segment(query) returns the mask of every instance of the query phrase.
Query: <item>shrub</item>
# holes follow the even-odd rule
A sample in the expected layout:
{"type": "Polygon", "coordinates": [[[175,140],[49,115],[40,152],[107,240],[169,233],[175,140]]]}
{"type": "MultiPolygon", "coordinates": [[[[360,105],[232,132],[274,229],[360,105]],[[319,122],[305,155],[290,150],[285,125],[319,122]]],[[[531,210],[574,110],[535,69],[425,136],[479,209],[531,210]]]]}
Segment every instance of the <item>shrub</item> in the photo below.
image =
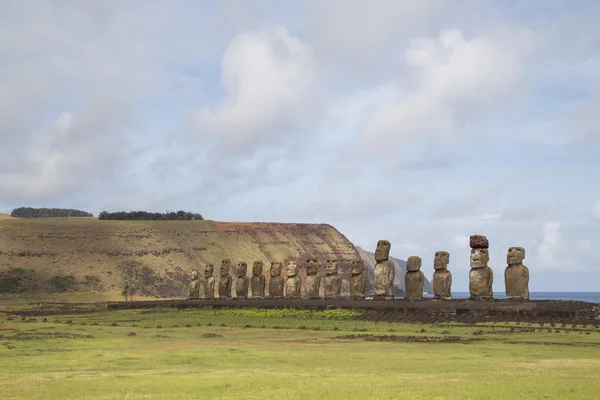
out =
{"type": "Polygon", "coordinates": [[[76,278],[72,275],[59,275],[61,274],[53,276],[49,281],[49,284],[54,291],[60,292],[64,292],[71,291],[75,290],[77,283],[76,278]]]}
{"type": "Polygon", "coordinates": [[[21,268],[10,268],[8,271],[0,273],[0,293],[14,293],[19,291],[22,287],[23,281],[31,277],[32,271],[21,268]]]}

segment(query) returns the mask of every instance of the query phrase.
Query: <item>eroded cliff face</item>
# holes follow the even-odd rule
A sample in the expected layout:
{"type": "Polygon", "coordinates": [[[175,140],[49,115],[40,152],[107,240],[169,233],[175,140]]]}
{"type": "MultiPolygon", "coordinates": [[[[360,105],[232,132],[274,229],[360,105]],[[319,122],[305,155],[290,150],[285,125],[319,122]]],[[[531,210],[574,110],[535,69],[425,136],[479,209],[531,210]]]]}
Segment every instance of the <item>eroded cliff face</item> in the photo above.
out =
{"type": "Polygon", "coordinates": [[[60,219],[0,219],[0,291],[7,292],[40,291],[120,291],[126,282],[135,286],[137,293],[145,296],[166,297],[186,296],[192,270],[199,269],[201,277],[205,264],[214,264],[216,271],[223,258],[230,258],[233,269],[241,260],[251,265],[255,261],[261,261],[265,264],[264,273],[267,278],[271,261],[287,262],[294,261],[303,267],[307,258],[313,257],[324,263],[326,259],[337,258],[344,267],[359,255],[351,242],[332,226],[324,224],[260,223],[244,223],[205,221],[100,221],[94,218],[60,219]]]}
{"type": "MultiPolygon", "coordinates": [[[[404,278],[406,271],[406,261],[399,259],[390,256],[390,260],[394,263],[395,268],[394,287],[395,297],[403,297],[405,293],[405,282],[404,278]]],[[[369,283],[372,283],[374,276],[375,256],[374,252],[367,251],[355,245],[355,247],[359,255],[364,261],[369,283]]],[[[432,291],[430,282],[427,278],[427,274],[426,273],[424,288],[424,292],[431,293],[432,291]]],[[[368,284],[367,289],[367,293],[372,294],[372,289],[368,284]]]]}

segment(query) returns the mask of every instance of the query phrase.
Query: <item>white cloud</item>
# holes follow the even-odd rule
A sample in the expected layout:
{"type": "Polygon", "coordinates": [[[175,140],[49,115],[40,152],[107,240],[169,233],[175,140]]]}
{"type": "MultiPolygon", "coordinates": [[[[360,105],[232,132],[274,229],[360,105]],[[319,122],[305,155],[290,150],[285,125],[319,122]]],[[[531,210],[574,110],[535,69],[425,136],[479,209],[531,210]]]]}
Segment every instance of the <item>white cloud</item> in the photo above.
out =
{"type": "Polygon", "coordinates": [[[465,236],[459,235],[458,236],[454,236],[452,239],[452,246],[455,248],[460,249],[464,249],[468,247],[470,242],[469,236],[465,236]]]}
{"type": "Polygon", "coordinates": [[[3,196],[28,200],[52,196],[72,194],[75,189],[85,186],[91,188],[108,184],[113,186],[114,172],[123,173],[124,161],[135,156],[124,138],[123,133],[132,123],[132,114],[127,104],[112,96],[100,96],[89,100],[87,104],[76,113],[64,112],[54,121],[33,132],[28,136],[32,144],[22,153],[18,163],[12,166],[8,165],[0,169],[0,192],[3,196]]]}
{"type": "Polygon", "coordinates": [[[577,241],[576,245],[579,250],[586,252],[590,252],[592,249],[592,243],[590,239],[586,238],[582,238],[577,241]]]}
{"type": "Polygon", "coordinates": [[[562,249],[562,234],[560,229],[561,227],[560,223],[552,222],[545,222],[541,228],[542,240],[538,248],[538,259],[541,263],[540,267],[545,268],[552,268],[561,266],[559,256],[562,249]]]}
{"type": "Polygon", "coordinates": [[[596,204],[593,210],[594,215],[598,218],[600,218],[600,199],[596,204]]]}
{"type": "Polygon", "coordinates": [[[394,150],[397,143],[413,138],[453,138],[465,132],[470,119],[475,119],[481,110],[510,98],[519,88],[523,68],[521,56],[523,48],[496,38],[481,36],[466,38],[461,30],[443,30],[437,39],[425,38],[413,39],[405,53],[405,61],[408,67],[408,81],[398,87],[397,97],[392,101],[384,101],[379,104],[366,127],[360,147],[366,144],[372,146],[386,142],[389,150],[394,150]]]}
{"type": "Polygon", "coordinates": [[[222,84],[228,96],[218,108],[201,107],[192,118],[195,130],[198,134],[217,140],[220,146],[228,150],[246,150],[267,139],[275,142],[306,125],[312,117],[316,100],[314,94],[316,74],[312,51],[310,47],[288,33],[284,28],[277,27],[269,29],[242,33],[232,39],[222,59],[222,84]]]}

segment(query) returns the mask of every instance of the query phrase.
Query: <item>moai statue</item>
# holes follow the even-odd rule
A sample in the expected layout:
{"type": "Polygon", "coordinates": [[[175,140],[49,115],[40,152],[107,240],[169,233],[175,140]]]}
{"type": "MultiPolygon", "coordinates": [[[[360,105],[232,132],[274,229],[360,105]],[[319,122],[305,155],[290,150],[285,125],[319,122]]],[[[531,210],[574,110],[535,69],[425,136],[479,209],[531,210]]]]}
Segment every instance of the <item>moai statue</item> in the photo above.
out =
{"type": "Polygon", "coordinates": [[[366,273],[364,265],[364,261],[361,259],[351,261],[350,293],[351,298],[359,299],[365,297],[366,291],[366,273]]]}
{"type": "Polygon", "coordinates": [[[272,262],[271,265],[270,270],[269,293],[269,297],[279,298],[283,296],[284,280],[281,275],[282,271],[282,264],[278,262],[272,262]]]}
{"type": "Polygon", "coordinates": [[[318,275],[318,267],[319,265],[316,259],[307,259],[306,272],[307,276],[306,276],[304,285],[305,289],[305,297],[312,299],[319,298],[320,284],[320,278],[318,275]]]}
{"type": "Polygon", "coordinates": [[[523,263],[525,256],[525,249],[521,247],[510,247],[507,256],[507,262],[508,266],[505,270],[505,289],[507,299],[524,300],[528,300],[530,296],[528,287],[529,279],[529,270],[523,263]]]}
{"type": "Polygon", "coordinates": [[[376,264],[374,268],[374,283],[375,299],[393,299],[394,295],[393,285],[395,274],[395,268],[393,262],[389,258],[389,254],[391,247],[390,241],[384,240],[380,240],[377,244],[375,255],[376,264]]]}
{"type": "Polygon", "coordinates": [[[471,253],[470,260],[469,287],[471,299],[477,300],[486,299],[491,299],[493,295],[492,285],[493,281],[493,270],[488,266],[489,258],[489,244],[487,238],[481,235],[474,235],[470,237],[471,253]]]}
{"type": "Polygon", "coordinates": [[[324,292],[325,298],[339,298],[341,291],[341,277],[338,273],[339,269],[337,264],[337,260],[333,259],[331,260],[327,260],[325,271],[326,273],[324,284],[324,292]]]}
{"type": "Polygon", "coordinates": [[[191,281],[189,293],[189,298],[192,299],[199,299],[200,297],[200,281],[198,276],[198,272],[197,270],[193,270],[191,276],[192,281],[191,281]]]}
{"type": "Polygon", "coordinates": [[[263,273],[263,261],[255,261],[253,265],[252,271],[253,275],[251,278],[251,284],[250,282],[252,297],[255,298],[264,298],[265,294],[265,278],[262,273],[263,273]]]}
{"type": "Polygon", "coordinates": [[[208,264],[205,268],[204,292],[204,297],[208,299],[210,299],[214,298],[215,293],[214,292],[215,283],[215,279],[213,276],[213,272],[214,268],[213,264],[208,264]]]}
{"type": "Polygon", "coordinates": [[[405,299],[422,299],[423,297],[424,279],[425,281],[424,273],[420,270],[422,263],[421,257],[416,256],[410,256],[407,260],[406,266],[405,283],[405,293],[406,291],[405,299]]]}
{"type": "Polygon", "coordinates": [[[248,298],[249,280],[247,276],[247,262],[239,262],[237,268],[236,292],[237,298],[248,298]]]}
{"type": "Polygon", "coordinates": [[[449,261],[449,253],[445,251],[439,251],[435,253],[434,264],[434,271],[432,284],[435,298],[442,299],[450,299],[451,297],[452,274],[447,268],[449,261]]]}
{"type": "Polygon", "coordinates": [[[230,269],[231,263],[230,259],[223,259],[220,269],[219,292],[219,297],[224,298],[230,298],[232,295],[231,291],[232,289],[232,278],[230,274],[230,269]]]}
{"type": "Polygon", "coordinates": [[[298,275],[298,268],[297,264],[291,261],[286,268],[286,272],[287,278],[285,282],[285,297],[292,298],[296,298],[300,297],[301,293],[301,281],[298,275]]]}

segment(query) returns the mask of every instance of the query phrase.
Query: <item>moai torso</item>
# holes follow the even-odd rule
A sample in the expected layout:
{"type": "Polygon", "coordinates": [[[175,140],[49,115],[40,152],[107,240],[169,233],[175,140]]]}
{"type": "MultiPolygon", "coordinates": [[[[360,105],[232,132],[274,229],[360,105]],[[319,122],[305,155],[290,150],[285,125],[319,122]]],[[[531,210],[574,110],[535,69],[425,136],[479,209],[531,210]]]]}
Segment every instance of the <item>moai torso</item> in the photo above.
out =
{"type": "Polygon", "coordinates": [[[420,257],[414,256],[410,256],[407,261],[406,267],[407,271],[405,275],[405,297],[408,299],[421,299],[423,296],[424,279],[424,275],[422,271],[420,271],[421,264],[422,262],[420,257]]]}
{"type": "Polygon", "coordinates": [[[199,299],[200,295],[200,282],[198,277],[198,273],[195,269],[193,272],[192,270],[192,280],[190,285],[189,296],[190,299],[199,299]]]}
{"type": "Polygon", "coordinates": [[[229,259],[224,259],[220,268],[219,293],[219,297],[224,298],[230,298],[232,295],[231,291],[232,289],[232,278],[229,273],[230,269],[230,265],[231,263],[229,259]]]}
{"type": "Polygon", "coordinates": [[[205,267],[204,294],[204,298],[210,299],[214,298],[214,283],[213,270],[214,268],[212,264],[210,264],[205,267]]]}
{"type": "Polygon", "coordinates": [[[451,292],[452,276],[449,270],[446,269],[449,262],[449,253],[444,251],[439,251],[435,253],[434,266],[435,271],[433,277],[432,284],[435,298],[442,299],[451,299],[451,292]]]}
{"type": "Polygon", "coordinates": [[[262,273],[263,271],[263,265],[262,261],[255,261],[253,267],[253,275],[250,282],[252,297],[255,298],[263,298],[265,295],[265,278],[262,273]]]}
{"type": "Polygon", "coordinates": [[[285,296],[291,298],[296,298],[300,297],[301,293],[301,285],[300,278],[298,275],[298,267],[294,262],[290,262],[286,268],[286,272],[287,278],[285,282],[285,296]]]}
{"type": "Polygon", "coordinates": [[[529,270],[523,263],[525,256],[525,250],[520,247],[512,247],[508,250],[507,259],[508,266],[505,270],[505,290],[507,299],[522,300],[526,300],[530,297],[528,285],[529,281],[529,270]]]}
{"type": "Polygon", "coordinates": [[[320,284],[320,278],[318,275],[318,264],[317,260],[313,259],[309,259],[307,262],[306,271],[307,275],[304,281],[305,291],[305,297],[310,298],[319,298],[320,284]]]}
{"type": "Polygon", "coordinates": [[[341,293],[341,277],[338,272],[337,260],[327,260],[326,271],[326,275],[324,281],[324,292],[325,298],[339,298],[341,293]]]}
{"type": "Polygon", "coordinates": [[[472,247],[470,261],[471,269],[469,273],[469,283],[470,297],[475,300],[490,299],[493,297],[492,283],[493,285],[493,271],[487,264],[489,260],[489,255],[488,248],[480,247],[473,247],[473,245],[486,246],[487,244],[487,240],[484,236],[476,235],[471,237],[471,243],[472,247]],[[474,242],[473,237],[477,238],[474,242]]]}
{"type": "Polygon", "coordinates": [[[352,261],[351,266],[350,289],[350,294],[352,298],[364,298],[366,293],[366,274],[364,266],[364,261],[361,259],[352,261]]]}
{"type": "Polygon", "coordinates": [[[241,261],[238,265],[237,269],[236,292],[237,298],[248,298],[249,280],[247,276],[247,263],[241,261]]]}
{"type": "Polygon", "coordinates": [[[393,286],[395,275],[395,267],[393,263],[389,258],[389,254],[391,247],[390,241],[385,240],[380,240],[377,245],[377,248],[375,254],[376,264],[374,268],[374,284],[375,298],[391,299],[394,295],[393,286]]]}
{"type": "Polygon", "coordinates": [[[284,281],[283,277],[281,275],[282,269],[282,265],[278,262],[272,262],[270,270],[269,293],[269,297],[283,297],[284,281]]]}

